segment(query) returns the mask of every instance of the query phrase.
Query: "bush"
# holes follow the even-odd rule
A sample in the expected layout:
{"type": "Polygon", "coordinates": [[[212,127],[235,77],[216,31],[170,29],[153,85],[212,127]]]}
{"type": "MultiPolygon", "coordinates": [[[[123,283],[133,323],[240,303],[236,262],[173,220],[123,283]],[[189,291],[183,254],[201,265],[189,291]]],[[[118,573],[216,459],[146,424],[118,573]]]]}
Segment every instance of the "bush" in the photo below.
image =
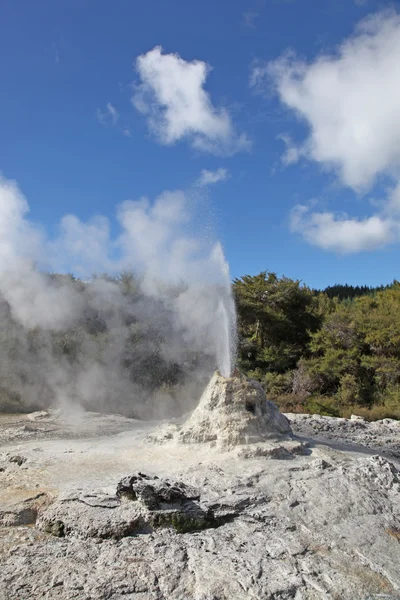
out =
{"type": "Polygon", "coordinates": [[[340,417],[341,415],[341,411],[336,398],[328,396],[315,396],[307,399],[304,405],[305,409],[305,412],[312,414],[318,414],[323,416],[340,417]]]}
{"type": "Polygon", "coordinates": [[[268,372],[264,377],[264,383],[267,393],[273,395],[278,395],[287,394],[291,393],[292,389],[292,385],[293,375],[291,371],[285,373],[278,373],[268,372]]]}
{"type": "Polygon", "coordinates": [[[354,375],[348,373],[342,376],[340,380],[340,386],[338,392],[338,399],[342,405],[357,404],[361,400],[359,387],[360,387],[354,375]]]}
{"type": "Polygon", "coordinates": [[[313,392],[317,390],[319,386],[318,382],[315,377],[312,377],[309,370],[306,365],[301,361],[300,361],[297,368],[293,373],[292,382],[292,392],[295,394],[299,394],[305,396],[310,396],[313,392]]]}
{"type": "Polygon", "coordinates": [[[375,405],[370,408],[365,408],[367,407],[357,405],[353,405],[343,410],[341,416],[348,418],[353,414],[363,417],[370,422],[387,418],[400,420],[400,407],[392,407],[384,405],[375,405]]]}
{"type": "Polygon", "coordinates": [[[277,405],[280,411],[284,413],[295,413],[302,414],[307,412],[305,406],[305,398],[299,395],[293,394],[288,394],[269,398],[274,401],[277,405]]]}

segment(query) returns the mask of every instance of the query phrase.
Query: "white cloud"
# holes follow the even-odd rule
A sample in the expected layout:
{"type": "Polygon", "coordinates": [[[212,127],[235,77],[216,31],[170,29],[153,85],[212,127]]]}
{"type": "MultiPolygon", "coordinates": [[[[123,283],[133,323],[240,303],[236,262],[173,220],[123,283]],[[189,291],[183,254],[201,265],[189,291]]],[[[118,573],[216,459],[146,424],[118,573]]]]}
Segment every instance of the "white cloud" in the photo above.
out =
{"type": "Polygon", "coordinates": [[[214,107],[204,87],[210,68],[205,62],[198,60],[186,61],[177,54],[163,54],[161,47],[157,46],[150,51],[138,57],[136,61],[136,68],[141,81],[136,85],[132,101],[136,109],[147,117],[148,125],[151,131],[162,144],[171,145],[183,139],[188,139],[193,147],[219,155],[230,155],[240,150],[249,149],[250,142],[245,135],[236,135],[230,115],[226,109],[214,107]]]}
{"type": "Polygon", "coordinates": [[[255,28],[255,22],[259,16],[259,13],[250,11],[248,11],[243,13],[243,25],[246,27],[251,28],[255,28]]]}
{"type": "Polygon", "coordinates": [[[400,217],[400,182],[399,182],[387,192],[387,199],[385,203],[383,203],[383,211],[387,216],[396,218],[400,217]]]}
{"type": "Polygon", "coordinates": [[[111,103],[107,103],[106,108],[104,111],[97,109],[96,114],[97,118],[101,124],[106,126],[111,125],[115,126],[119,119],[119,114],[117,110],[111,103]]]}
{"type": "Polygon", "coordinates": [[[200,175],[196,183],[199,186],[206,186],[227,180],[230,176],[229,171],[225,168],[218,168],[217,170],[213,171],[205,169],[202,170],[200,175]]]}
{"type": "Polygon", "coordinates": [[[309,207],[298,205],[291,212],[291,230],[302,235],[306,241],[323,249],[344,253],[374,250],[390,243],[400,241],[400,16],[395,10],[387,10],[369,16],[358,24],[353,35],[341,43],[333,53],[320,55],[308,63],[289,52],[277,60],[269,63],[253,62],[249,85],[260,90],[267,83],[272,83],[281,103],[295,114],[309,128],[306,138],[296,144],[288,134],[279,136],[287,148],[281,159],[286,166],[305,158],[333,171],[341,183],[363,196],[380,180],[389,180],[391,184],[384,199],[379,203],[376,214],[364,218],[326,212],[311,211],[309,207]]]}
{"type": "Polygon", "coordinates": [[[290,136],[286,134],[282,134],[277,137],[285,143],[286,149],[284,153],[281,158],[282,162],[285,166],[288,166],[297,162],[298,162],[302,155],[303,154],[302,149],[295,144],[290,136]]]}
{"type": "MultiPolygon", "coordinates": [[[[257,59],[254,59],[250,65],[250,69],[249,84],[251,88],[262,89],[269,74],[269,64],[257,59]]],[[[271,64],[275,63],[270,63],[271,64]]]]}
{"type": "Polygon", "coordinates": [[[365,191],[373,184],[379,175],[399,175],[400,168],[400,15],[393,11],[385,11],[370,16],[359,23],[353,36],[342,43],[334,54],[322,55],[309,64],[289,54],[265,66],[255,65],[251,77],[251,85],[258,85],[267,75],[272,78],[281,102],[296,113],[309,126],[309,135],[302,145],[302,152],[309,158],[334,169],[343,183],[358,191],[365,191]]]}
{"type": "Polygon", "coordinates": [[[391,218],[386,219],[376,215],[363,219],[348,218],[346,214],[339,217],[330,212],[319,212],[309,213],[308,206],[298,205],[292,209],[290,216],[290,227],[292,232],[299,233],[308,242],[325,250],[338,252],[345,254],[376,250],[391,242],[399,240],[400,224],[391,218]]]}

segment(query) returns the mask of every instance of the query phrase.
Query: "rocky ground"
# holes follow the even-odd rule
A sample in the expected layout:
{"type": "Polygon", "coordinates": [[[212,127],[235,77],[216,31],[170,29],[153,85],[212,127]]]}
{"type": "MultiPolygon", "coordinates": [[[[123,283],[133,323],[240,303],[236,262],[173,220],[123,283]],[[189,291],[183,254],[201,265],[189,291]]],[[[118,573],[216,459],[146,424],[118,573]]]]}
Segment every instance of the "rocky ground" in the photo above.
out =
{"type": "Polygon", "coordinates": [[[286,417],[290,420],[293,432],[298,436],[326,442],[330,445],[338,445],[343,448],[350,448],[354,445],[374,451],[396,462],[400,460],[400,421],[389,419],[385,419],[373,422],[369,422],[360,416],[354,415],[349,419],[330,417],[326,416],[288,413],[286,417]]]}
{"type": "MultiPolygon", "coordinates": [[[[156,443],[158,426],[114,416],[86,414],[81,421],[66,422],[61,413],[4,416],[0,420],[0,600],[58,599],[63,600],[134,600],[338,599],[400,599],[400,481],[396,459],[400,441],[400,426],[394,422],[366,423],[301,415],[287,415],[297,437],[289,434],[224,448],[212,443],[182,444],[172,440],[156,443]],[[392,461],[381,454],[391,452],[392,461]]],[[[258,417],[272,424],[266,411],[258,417]]]]}

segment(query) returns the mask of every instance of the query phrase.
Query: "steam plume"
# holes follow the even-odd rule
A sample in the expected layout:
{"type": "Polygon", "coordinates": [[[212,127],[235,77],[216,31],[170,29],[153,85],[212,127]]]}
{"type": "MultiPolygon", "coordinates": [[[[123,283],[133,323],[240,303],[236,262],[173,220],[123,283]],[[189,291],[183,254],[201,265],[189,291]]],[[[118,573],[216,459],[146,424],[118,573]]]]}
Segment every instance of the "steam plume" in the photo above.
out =
{"type": "Polygon", "coordinates": [[[51,240],[28,219],[29,206],[16,183],[2,178],[0,186],[0,408],[12,408],[13,402],[25,409],[57,403],[67,408],[80,405],[96,410],[114,411],[141,417],[164,416],[178,413],[191,408],[207,378],[217,365],[223,375],[230,375],[235,347],[235,314],[230,284],[229,270],[219,243],[209,241],[201,232],[189,233],[193,228],[187,195],[181,190],[164,192],[152,202],[146,198],[119,204],[115,213],[120,232],[112,238],[109,219],[99,215],[84,223],[73,215],[64,215],[59,226],[59,235],[51,240]]]}

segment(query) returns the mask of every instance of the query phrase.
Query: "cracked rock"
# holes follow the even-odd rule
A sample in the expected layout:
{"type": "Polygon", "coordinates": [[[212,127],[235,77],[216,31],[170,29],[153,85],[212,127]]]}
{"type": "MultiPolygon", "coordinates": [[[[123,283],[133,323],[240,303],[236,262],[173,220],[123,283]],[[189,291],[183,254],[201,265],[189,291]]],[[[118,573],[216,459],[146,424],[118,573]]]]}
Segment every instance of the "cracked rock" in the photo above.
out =
{"type": "Polygon", "coordinates": [[[235,507],[219,503],[212,507],[200,502],[200,494],[198,490],[179,481],[173,482],[139,473],[133,476],[124,478],[118,483],[116,495],[109,495],[99,492],[82,492],[64,495],[39,516],[37,526],[44,531],[58,537],[73,535],[85,538],[120,539],[124,537],[140,534],[150,533],[159,528],[170,528],[180,533],[195,531],[219,526],[236,516],[239,509],[238,502],[235,507]]]}

